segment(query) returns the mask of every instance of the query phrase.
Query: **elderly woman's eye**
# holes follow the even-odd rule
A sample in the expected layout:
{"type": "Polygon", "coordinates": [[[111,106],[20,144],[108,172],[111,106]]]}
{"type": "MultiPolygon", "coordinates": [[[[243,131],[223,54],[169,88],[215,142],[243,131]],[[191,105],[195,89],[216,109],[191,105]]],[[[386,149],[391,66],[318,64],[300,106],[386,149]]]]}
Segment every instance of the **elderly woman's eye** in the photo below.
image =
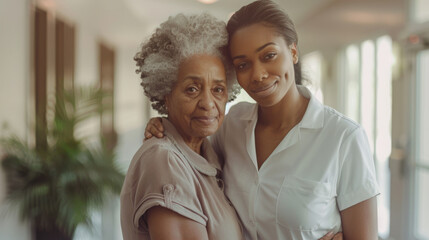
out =
{"type": "Polygon", "coordinates": [[[199,90],[195,87],[190,87],[185,90],[189,93],[194,93],[198,91],[199,90]]]}
{"type": "Polygon", "coordinates": [[[225,90],[225,88],[223,87],[216,87],[215,89],[214,87],[214,92],[219,93],[223,93],[225,90]]]}

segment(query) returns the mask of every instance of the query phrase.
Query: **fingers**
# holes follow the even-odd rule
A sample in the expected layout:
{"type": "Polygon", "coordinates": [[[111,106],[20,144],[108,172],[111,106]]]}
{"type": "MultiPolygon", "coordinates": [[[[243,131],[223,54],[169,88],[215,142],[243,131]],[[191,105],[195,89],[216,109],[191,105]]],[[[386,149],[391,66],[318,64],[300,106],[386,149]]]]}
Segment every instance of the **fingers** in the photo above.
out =
{"type": "MultiPolygon", "coordinates": [[[[155,118],[152,118],[151,121],[156,129],[158,130],[161,135],[162,138],[162,136],[164,131],[164,127],[163,127],[161,118],[159,117],[155,118]]],[[[159,134],[156,135],[159,136],[159,134]]],[[[153,134],[155,134],[154,132],[153,134]]]]}
{"type": "Polygon", "coordinates": [[[160,116],[155,118],[151,118],[146,126],[144,136],[145,136],[145,140],[149,139],[154,136],[158,138],[162,138],[163,136],[164,128],[162,124],[160,116]]]}
{"type": "Polygon", "coordinates": [[[145,136],[144,140],[146,140],[150,139],[153,135],[149,132],[146,130],[145,131],[144,136],[145,136]]]}
{"type": "Polygon", "coordinates": [[[150,125],[147,125],[144,133],[144,138],[145,136],[144,140],[150,139],[153,135],[152,134],[149,130],[151,128],[150,125]]]}
{"type": "Polygon", "coordinates": [[[329,232],[321,238],[318,240],[332,240],[332,239],[334,235],[335,234],[331,231],[329,232]]]}
{"type": "Polygon", "coordinates": [[[321,238],[318,240],[343,240],[343,236],[342,232],[339,232],[334,235],[333,231],[331,231],[329,232],[321,238]]]}
{"type": "Polygon", "coordinates": [[[163,133],[159,131],[156,127],[152,125],[150,126],[148,125],[145,130],[144,137],[145,135],[145,140],[152,138],[154,136],[158,138],[162,138],[163,137],[163,133]]]}
{"type": "Polygon", "coordinates": [[[335,235],[333,238],[333,240],[342,240],[343,239],[343,235],[342,232],[340,232],[336,234],[335,235]]]}

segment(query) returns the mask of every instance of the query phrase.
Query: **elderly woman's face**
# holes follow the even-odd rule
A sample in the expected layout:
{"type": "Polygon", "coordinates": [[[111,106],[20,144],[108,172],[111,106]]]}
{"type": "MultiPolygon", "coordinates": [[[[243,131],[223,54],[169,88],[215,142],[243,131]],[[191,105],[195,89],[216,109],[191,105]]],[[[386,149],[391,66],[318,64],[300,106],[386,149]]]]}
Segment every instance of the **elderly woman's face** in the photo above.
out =
{"type": "Polygon", "coordinates": [[[168,118],[186,141],[192,141],[192,139],[198,139],[206,137],[215,133],[223,121],[225,110],[225,106],[228,98],[226,80],[225,68],[220,58],[208,55],[195,55],[182,62],[179,68],[177,83],[172,91],[166,98],[166,104],[168,111],[168,118]]]}

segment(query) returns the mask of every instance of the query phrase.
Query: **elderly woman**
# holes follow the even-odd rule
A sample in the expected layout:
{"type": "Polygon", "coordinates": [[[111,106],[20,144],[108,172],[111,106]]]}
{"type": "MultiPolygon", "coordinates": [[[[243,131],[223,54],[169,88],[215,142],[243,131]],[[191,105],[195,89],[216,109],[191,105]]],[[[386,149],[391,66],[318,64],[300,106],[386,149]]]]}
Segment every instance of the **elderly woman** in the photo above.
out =
{"type": "Polygon", "coordinates": [[[221,165],[214,151],[206,138],[216,132],[223,120],[226,102],[235,98],[239,88],[233,81],[234,74],[223,52],[228,40],[225,24],[206,14],[190,16],[180,14],[170,18],[159,27],[152,36],[142,47],[135,57],[145,93],[153,103],[152,107],[160,113],[168,116],[161,121],[165,127],[165,138],[146,140],[132,159],[121,193],[121,223],[124,240],[145,239],[242,239],[241,230],[235,211],[224,194],[221,176],[221,165]]]}

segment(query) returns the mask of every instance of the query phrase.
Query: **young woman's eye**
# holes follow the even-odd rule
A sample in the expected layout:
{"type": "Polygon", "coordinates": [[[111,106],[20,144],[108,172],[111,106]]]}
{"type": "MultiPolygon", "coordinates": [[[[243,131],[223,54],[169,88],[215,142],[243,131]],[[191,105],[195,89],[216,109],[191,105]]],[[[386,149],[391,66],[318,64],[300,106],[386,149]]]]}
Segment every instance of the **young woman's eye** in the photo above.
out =
{"type": "Polygon", "coordinates": [[[242,70],[246,68],[247,64],[248,63],[242,62],[244,63],[240,63],[235,66],[236,70],[242,70]]]}
{"type": "Polygon", "coordinates": [[[265,60],[269,60],[275,57],[276,55],[276,53],[272,52],[273,53],[269,53],[264,56],[264,58],[265,60]]]}

